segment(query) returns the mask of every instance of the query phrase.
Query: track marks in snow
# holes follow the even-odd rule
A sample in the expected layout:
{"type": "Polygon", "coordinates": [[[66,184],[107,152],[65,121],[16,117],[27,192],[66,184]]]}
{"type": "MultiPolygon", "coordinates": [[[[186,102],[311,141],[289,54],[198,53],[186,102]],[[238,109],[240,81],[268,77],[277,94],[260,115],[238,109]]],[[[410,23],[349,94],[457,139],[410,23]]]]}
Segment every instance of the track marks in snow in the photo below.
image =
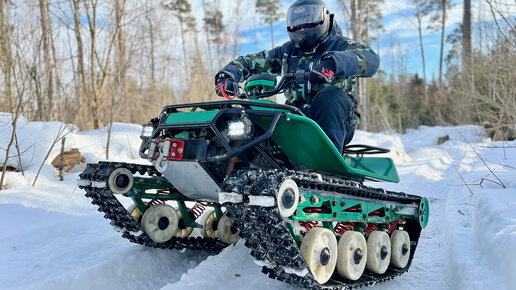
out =
{"type": "Polygon", "coordinates": [[[115,232],[101,214],[86,216],[73,216],[10,204],[11,205],[0,205],[0,220],[10,221],[0,233],[0,281],[3,289],[155,289],[178,280],[187,270],[196,266],[211,253],[187,251],[182,252],[147,248],[133,244],[120,237],[120,233],[115,232]]]}

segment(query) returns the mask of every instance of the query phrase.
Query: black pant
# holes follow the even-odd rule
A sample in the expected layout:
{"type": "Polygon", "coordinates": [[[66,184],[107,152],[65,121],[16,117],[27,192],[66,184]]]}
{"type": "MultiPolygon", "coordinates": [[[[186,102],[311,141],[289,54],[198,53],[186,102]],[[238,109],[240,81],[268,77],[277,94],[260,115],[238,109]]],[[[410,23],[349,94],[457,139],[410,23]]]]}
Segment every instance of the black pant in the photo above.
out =
{"type": "Polygon", "coordinates": [[[305,114],[316,122],[323,130],[338,150],[342,152],[344,146],[348,144],[353,138],[355,127],[356,110],[355,105],[350,97],[343,92],[339,87],[331,86],[323,89],[316,95],[312,101],[310,108],[299,107],[305,114]]]}

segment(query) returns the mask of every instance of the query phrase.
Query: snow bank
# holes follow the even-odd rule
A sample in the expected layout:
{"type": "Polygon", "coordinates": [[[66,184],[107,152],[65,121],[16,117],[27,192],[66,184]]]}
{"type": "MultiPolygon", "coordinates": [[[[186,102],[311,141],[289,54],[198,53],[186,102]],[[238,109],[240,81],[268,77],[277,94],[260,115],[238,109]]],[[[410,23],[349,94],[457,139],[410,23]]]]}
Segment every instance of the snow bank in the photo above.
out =
{"type": "MultiPolygon", "coordinates": [[[[30,207],[46,208],[47,209],[73,215],[90,214],[96,210],[83,195],[83,191],[76,189],[76,181],[80,172],[84,170],[87,164],[81,164],[75,167],[70,174],[65,175],[63,183],[58,181],[58,171],[51,165],[51,161],[58,155],[61,149],[61,141],[55,145],[43,166],[35,187],[31,187],[38,170],[44,158],[60,130],[64,130],[62,135],[66,135],[65,151],[77,147],[88,163],[92,163],[105,160],[108,128],[90,131],[78,132],[73,126],[58,122],[28,122],[22,118],[17,121],[17,133],[25,176],[17,172],[7,172],[4,184],[9,190],[0,192],[0,203],[15,203],[30,207]]],[[[113,123],[110,148],[110,160],[125,162],[149,164],[149,162],[139,157],[138,150],[141,142],[140,135],[142,126],[133,124],[113,123]]],[[[10,114],[2,113],[0,117],[0,148],[6,148],[10,138],[12,130],[10,114]]],[[[13,146],[10,151],[10,158],[8,164],[13,167],[19,167],[17,153],[13,146]]],[[[5,151],[0,150],[0,165],[5,159],[5,151]]]]}

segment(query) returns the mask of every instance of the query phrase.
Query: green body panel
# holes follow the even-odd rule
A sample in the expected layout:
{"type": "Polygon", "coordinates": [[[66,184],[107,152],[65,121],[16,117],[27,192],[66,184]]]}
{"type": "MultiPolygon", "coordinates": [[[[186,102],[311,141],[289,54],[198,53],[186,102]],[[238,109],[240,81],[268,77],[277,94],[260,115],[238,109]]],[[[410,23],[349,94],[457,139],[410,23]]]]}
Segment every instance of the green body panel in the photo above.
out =
{"type": "MultiPolygon", "coordinates": [[[[254,109],[276,111],[282,111],[286,113],[286,117],[280,119],[272,136],[273,141],[277,144],[277,152],[283,151],[290,160],[300,169],[307,169],[336,174],[343,176],[353,176],[360,178],[393,182],[399,182],[399,177],[393,162],[391,158],[381,157],[361,157],[341,156],[330,140],[316,122],[305,116],[298,115],[287,109],[261,107],[259,103],[274,103],[270,100],[263,99],[251,101],[257,105],[251,107],[254,109]]],[[[203,123],[211,121],[220,110],[181,112],[170,114],[164,124],[203,123]]],[[[273,117],[262,117],[250,116],[251,120],[260,126],[266,131],[273,117]]]]}
{"type": "Polygon", "coordinates": [[[267,91],[265,90],[270,90],[274,89],[276,85],[274,81],[269,80],[257,79],[259,80],[255,80],[249,81],[245,84],[244,89],[247,93],[248,92],[254,87],[262,87],[262,90],[267,91]]]}
{"type": "MultiPolygon", "coordinates": [[[[391,158],[377,157],[354,157],[346,156],[342,157],[331,141],[322,130],[317,123],[306,117],[290,113],[287,113],[286,118],[281,118],[278,123],[275,131],[272,136],[273,140],[292,162],[301,169],[303,168],[338,174],[339,175],[352,175],[374,180],[380,180],[392,182],[399,182],[399,177],[393,162],[391,158]]],[[[269,127],[271,118],[261,117],[252,117],[251,119],[265,129],[269,127]]]]}
{"type": "Polygon", "coordinates": [[[182,112],[174,113],[169,116],[165,122],[165,124],[169,124],[192,123],[202,123],[211,121],[214,117],[220,110],[210,110],[208,111],[202,111],[182,112]]]}
{"type": "Polygon", "coordinates": [[[292,217],[294,220],[309,221],[323,221],[323,226],[333,230],[333,226],[330,222],[353,222],[378,223],[389,223],[401,217],[409,219],[416,219],[417,217],[413,214],[403,214],[405,206],[395,205],[387,205],[383,203],[332,196],[326,196],[321,194],[307,192],[309,193],[303,193],[304,201],[299,203],[296,212],[292,217]],[[308,208],[322,208],[322,211],[314,212],[304,212],[308,208]],[[376,211],[383,212],[378,216],[369,214],[376,211]],[[349,211],[350,208],[356,208],[361,210],[349,211]],[[315,195],[317,202],[312,202],[315,195]]]}

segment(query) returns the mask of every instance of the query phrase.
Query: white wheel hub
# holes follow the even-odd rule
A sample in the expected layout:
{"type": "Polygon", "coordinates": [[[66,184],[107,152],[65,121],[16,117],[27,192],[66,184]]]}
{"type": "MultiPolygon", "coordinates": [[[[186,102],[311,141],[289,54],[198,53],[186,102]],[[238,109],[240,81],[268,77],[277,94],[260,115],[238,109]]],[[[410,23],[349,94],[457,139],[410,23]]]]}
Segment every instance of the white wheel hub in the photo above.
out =
{"type": "Polygon", "coordinates": [[[387,269],[389,265],[391,254],[391,248],[390,239],[387,233],[380,231],[375,231],[371,233],[367,241],[367,268],[371,271],[378,274],[383,274],[387,269]]]}
{"type": "Polygon", "coordinates": [[[338,243],[338,251],[337,268],[340,275],[350,280],[356,280],[360,278],[365,268],[367,259],[367,245],[365,237],[360,233],[356,231],[346,231],[341,237],[338,243]]]}
{"type": "Polygon", "coordinates": [[[109,175],[108,180],[108,188],[115,194],[124,194],[128,192],[132,187],[134,183],[134,179],[132,174],[130,170],[126,168],[117,168],[109,175]]]}
{"type": "Polygon", "coordinates": [[[219,220],[217,228],[218,235],[220,240],[228,244],[234,244],[239,240],[240,236],[239,237],[240,231],[236,229],[233,225],[233,221],[226,215],[223,215],[221,219],[219,220]]]}
{"type": "Polygon", "coordinates": [[[334,271],[337,261],[337,251],[338,253],[337,241],[333,232],[325,228],[316,227],[310,230],[305,236],[301,244],[300,250],[310,270],[316,281],[322,284],[326,283],[331,277],[334,271]]]}
{"type": "Polygon", "coordinates": [[[292,215],[296,211],[299,200],[299,190],[296,183],[291,179],[289,178],[284,180],[280,186],[277,195],[277,199],[278,209],[282,217],[288,217],[292,215]]]}
{"type": "Polygon", "coordinates": [[[396,267],[401,269],[406,267],[408,263],[410,254],[410,239],[409,235],[406,231],[400,230],[395,230],[391,236],[392,252],[391,263],[396,267]]]}
{"type": "Polygon", "coordinates": [[[212,238],[216,238],[218,237],[217,222],[217,218],[214,209],[208,209],[201,218],[200,223],[202,226],[201,231],[200,229],[201,236],[206,237],[212,238]]]}
{"type": "Polygon", "coordinates": [[[146,210],[142,218],[141,223],[142,228],[145,232],[154,242],[159,243],[163,243],[169,240],[173,237],[174,233],[177,231],[179,219],[174,208],[169,205],[163,204],[158,204],[150,207],[146,210]]]}
{"type": "Polygon", "coordinates": [[[177,215],[179,220],[178,221],[178,226],[177,230],[174,235],[175,237],[184,238],[188,237],[192,232],[193,231],[193,227],[188,227],[186,226],[183,218],[182,219],[182,214],[180,210],[178,209],[176,212],[177,215]]]}

